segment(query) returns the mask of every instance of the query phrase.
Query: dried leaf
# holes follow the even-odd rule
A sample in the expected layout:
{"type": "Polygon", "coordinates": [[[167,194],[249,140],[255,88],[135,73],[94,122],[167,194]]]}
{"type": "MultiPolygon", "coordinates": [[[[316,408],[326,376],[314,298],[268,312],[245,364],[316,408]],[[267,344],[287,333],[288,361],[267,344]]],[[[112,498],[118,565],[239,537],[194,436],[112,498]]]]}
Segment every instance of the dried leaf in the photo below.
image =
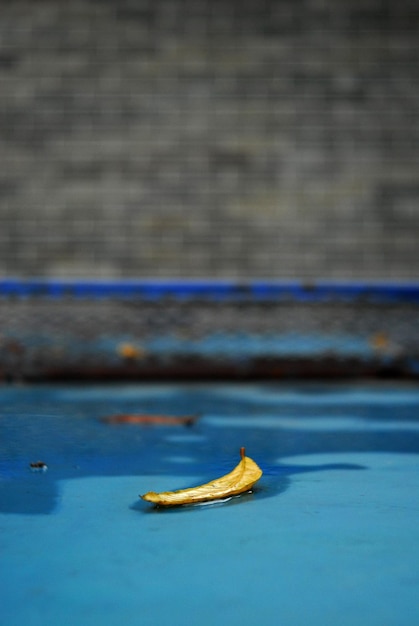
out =
{"type": "Polygon", "coordinates": [[[241,455],[241,460],[237,466],[229,473],[215,480],[200,486],[176,491],[156,493],[157,492],[148,492],[140,497],[149,502],[162,506],[174,506],[204,502],[221,499],[233,496],[249,491],[262,475],[262,471],[258,465],[250,458],[245,456],[245,448],[242,447],[240,451],[241,455]]]}
{"type": "Polygon", "coordinates": [[[199,419],[199,415],[178,416],[154,415],[140,414],[116,414],[118,415],[113,415],[103,418],[102,421],[108,424],[134,424],[147,426],[151,425],[172,426],[191,426],[199,419]]]}

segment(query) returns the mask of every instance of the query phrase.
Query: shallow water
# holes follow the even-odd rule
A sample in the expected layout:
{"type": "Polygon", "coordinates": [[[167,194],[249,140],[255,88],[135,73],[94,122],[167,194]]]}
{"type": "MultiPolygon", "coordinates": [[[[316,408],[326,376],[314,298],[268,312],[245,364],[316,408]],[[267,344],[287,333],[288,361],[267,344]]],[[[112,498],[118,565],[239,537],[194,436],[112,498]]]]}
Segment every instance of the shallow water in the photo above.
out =
{"type": "Polygon", "coordinates": [[[419,621],[419,543],[419,388],[408,386],[330,386],[296,385],[200,385],[58,386],[20,386],[0,388],[0,550],[2,557],[2,596],[0,622],[11,626],[51,624],[154,624],[236,624],[350,626],[416,625],[419,621]],[[253,493],[207,506],[157,509],[137,497],[140,493],[181,488],[202,483],[228,471],[238,462],[241,445],[265,472],[253,493]],[[194,427],[110,425],[100,419],[115,413],[202,414],[194,427]],[[32,472],[28,463],[41,460],[48,465],[46,472],[32,472]]]}

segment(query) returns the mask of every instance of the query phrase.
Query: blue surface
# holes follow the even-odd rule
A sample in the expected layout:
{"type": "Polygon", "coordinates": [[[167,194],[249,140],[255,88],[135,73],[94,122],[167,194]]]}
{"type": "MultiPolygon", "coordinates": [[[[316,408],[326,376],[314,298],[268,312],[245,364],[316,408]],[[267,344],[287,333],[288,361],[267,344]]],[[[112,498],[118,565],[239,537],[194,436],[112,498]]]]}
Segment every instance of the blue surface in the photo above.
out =
{"type": "MultiPolygon", "coordinates": [[[[148,355],[171,358],[175,355],[225,359],[232,359],[236,362],[259,357],[263,358],[270,357],[296,358],[303,357],[316,359],[325,355],[338,355],[342,358],[377,359],[377,352],[370,338],[347,333],[332,333],[326,334],[297,332],[256,334],[218,331],[199,338],[187,338],[174,334],[164,333],[142,338],[140,347],[148,355]]],[[[70,336],[60,345],[65,346],[66,355],[72,354],[76,357],[81,354],[101,355],[109,362],[120,363],[119,347],[125,343],[135,347],[139,342],[135,336],[126,334],[112,337],[101,337],[95,341],[79,341],[70,336]]],[[[53,344],[46,335],[42,337],[19,337],[28,346],[53,344]]],[[[383,350],[382,359],[388,359],[389,355],[383,350]]]]}
{"type": "Polygon", "coordinates": [[[80,298],[144,298],[153,300],[165,298],[185,299],[196,298],[206,298],[217,301],[230,300],[251,300],[249,301],[288,299],[299,301],[316,301],[339,300],[349,301],[360,298],[376,302],[419,302],[419,282],[409,282],[315,281],[307,283],[300,281],[274,281],[252,280],[239,282],[232,280],[83,280],[37,279],[3,278],[0,282],[0,296],[15,296],[19,297],[42,296],[57,298],[68,296],[80,298]]]}
{"type": "MultiPolygon", "coordinates": [[[[298,332],[257,334],[225,332],[220,331],[198,339],[185,339],[172,335],[163,335],[144,340],[142,345],[148,353],[158,356],[176,354],[212,357],[227,357],[233,355],[235,360],[256,357],[284,357],[295,358],[300,356],[316,358],[325,354],[338,354],[342,357],[372,358],[377,352],[369,339],[352,334],[334,333],[327,334],[298,332]]],[[[117,341],[113,340],[112,344],[107,346],[109,354],[117,354],[117,341]]],[[[135,344],[135,338],[128,336],[127,341],[135,344]]]]}
{"type": "Polygon", "coordinates": [[[186,386],[4,387],[0,389],[0,552],[2,556],[2,601],[0,605],[0,623],[10,625],[80,624],[209,625],[223,623],[237,625],[408,626],[419,623],[419,593],[419,389],[412,386],[259,386],[186,386]],[[138,499],[138,493],[196,485],[228,471],[236,464],[242,444],[265,472],[255,492],[223,503],[170,510],[157,509],[138,499]],[[178,415],[200,412],[202,417],[193,428],[173,427],[110,426],[100,420],[115,413],[144,413],[178,415]],[[41,460],[49,465],[46,473],[31,473],[28,463],[41,460]]]}

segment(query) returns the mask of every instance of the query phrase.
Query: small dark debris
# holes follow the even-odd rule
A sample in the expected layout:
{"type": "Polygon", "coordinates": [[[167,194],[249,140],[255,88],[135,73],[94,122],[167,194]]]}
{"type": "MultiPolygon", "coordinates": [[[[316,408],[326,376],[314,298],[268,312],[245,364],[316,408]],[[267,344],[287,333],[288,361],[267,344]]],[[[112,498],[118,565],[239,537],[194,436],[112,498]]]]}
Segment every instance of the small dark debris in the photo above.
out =
{"type": "Polygon", "coordinates": [[[36,461],[38,462],[31,462],[30,465],[30,469],[35,472],[43,472],[47,471],[48,467],[45,463],[41,461],[36,461]]]}

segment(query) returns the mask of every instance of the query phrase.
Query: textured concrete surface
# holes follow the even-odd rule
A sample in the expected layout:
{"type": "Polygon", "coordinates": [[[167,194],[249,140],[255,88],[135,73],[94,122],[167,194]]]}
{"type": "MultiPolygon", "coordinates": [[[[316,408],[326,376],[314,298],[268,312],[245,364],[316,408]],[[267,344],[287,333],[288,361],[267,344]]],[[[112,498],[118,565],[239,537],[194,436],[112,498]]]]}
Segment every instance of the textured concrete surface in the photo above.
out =
{"type": "Polygon", "coordinates": [[[299,376],[335,378],[345,376],[385,376],[419,378],[419,308],[417,303],[374,302],[363,300],[303,303],[291,299],[275,302],[227,302],[158,300],[152,301],[111,299],[35,298],[6,299],[0,305],[0,380],[81,379],[180,379],[197,380],[265,378],[280,379],[299,376]]]}
{"type": "Polygon", "coordinates": [[[348,0],[337,3],[326,0],[207,1],[203,0],[19,0],[0,3],[0,272],[9,276],[167,276],[419,279],[419,149],[418,10],[413,1],[348,0]]]}

